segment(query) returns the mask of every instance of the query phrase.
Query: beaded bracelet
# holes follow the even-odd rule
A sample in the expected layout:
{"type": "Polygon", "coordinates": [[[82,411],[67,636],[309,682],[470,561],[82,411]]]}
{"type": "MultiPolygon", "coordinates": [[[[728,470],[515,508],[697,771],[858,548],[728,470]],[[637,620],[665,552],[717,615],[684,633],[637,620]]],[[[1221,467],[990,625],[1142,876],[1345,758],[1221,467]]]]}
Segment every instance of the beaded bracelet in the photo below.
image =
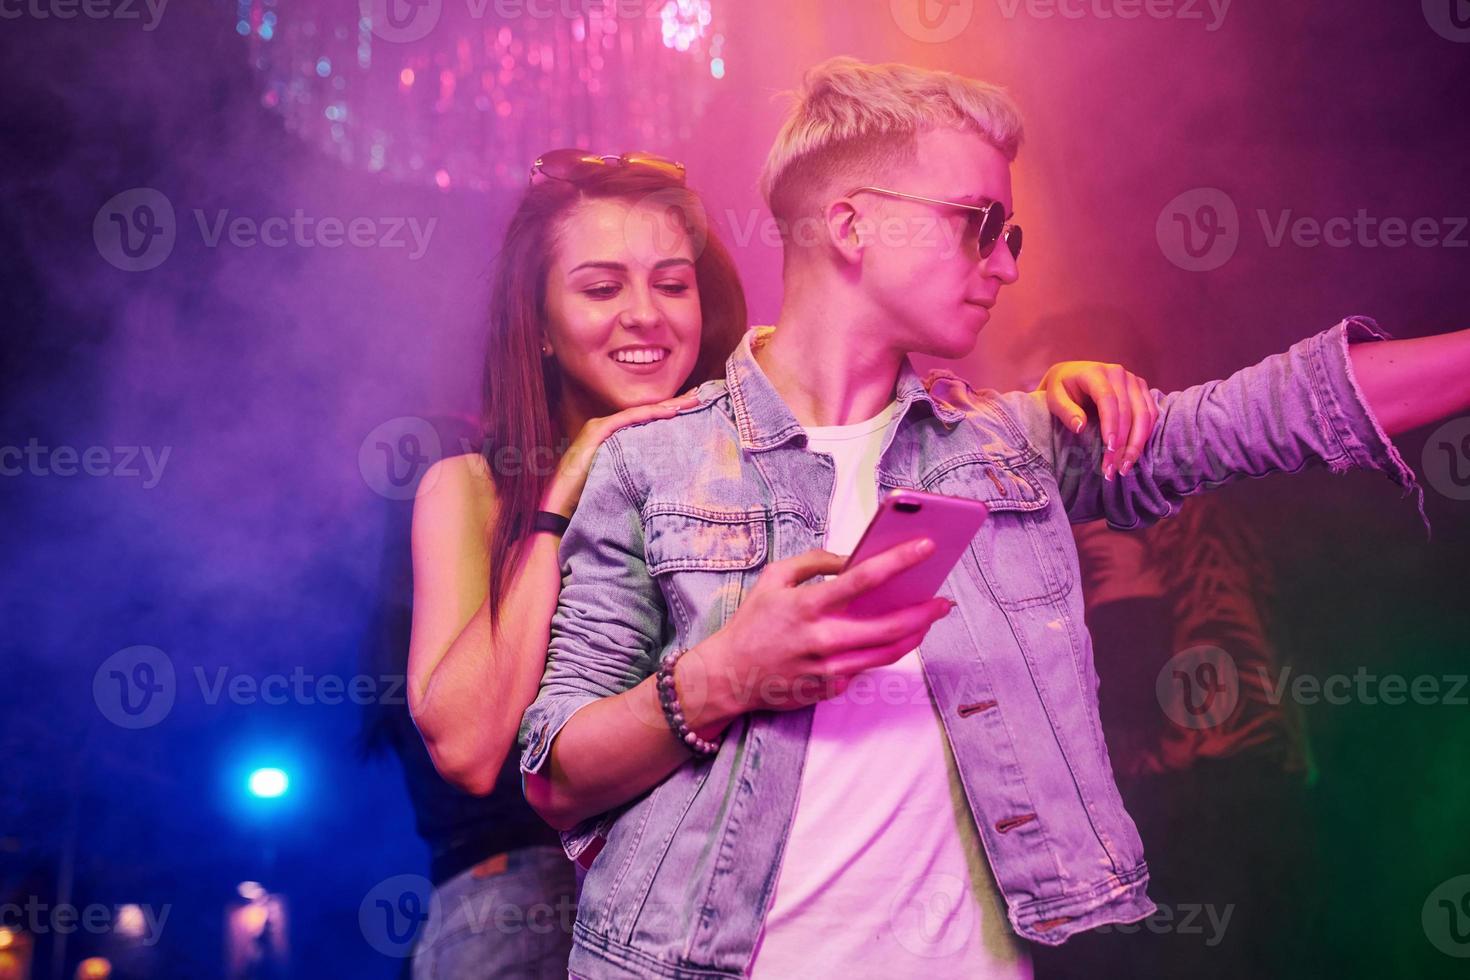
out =
{"type": "Polygon", "coordinates": [[[675,685],[674,666],[685,651],[677,649],[664,656],[656,673],[657,691],[664,715],[675,736],[697,756],[712,757],[718,752],[720,744],[702,738],[689,727],[685,718],[675,685]]]}

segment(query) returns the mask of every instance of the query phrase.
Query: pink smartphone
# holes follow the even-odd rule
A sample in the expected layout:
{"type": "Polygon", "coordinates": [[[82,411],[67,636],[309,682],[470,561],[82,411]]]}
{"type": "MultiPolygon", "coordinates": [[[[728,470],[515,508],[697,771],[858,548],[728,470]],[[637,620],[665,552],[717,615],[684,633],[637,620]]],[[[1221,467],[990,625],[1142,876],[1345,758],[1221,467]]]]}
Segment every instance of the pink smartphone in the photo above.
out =
{"type": "Polygon", "coordinates": [[[927,537],[936,543],[935,551],[925,560],[903,571],[885,583],[859,596],[848,605],[848,612],[860,616],[876,616],[925,601],[935,595],[987,517],[988,508],[980,501],[905,489],[895,489],[886,495],[843,570],[907,541],[927,537]]]}

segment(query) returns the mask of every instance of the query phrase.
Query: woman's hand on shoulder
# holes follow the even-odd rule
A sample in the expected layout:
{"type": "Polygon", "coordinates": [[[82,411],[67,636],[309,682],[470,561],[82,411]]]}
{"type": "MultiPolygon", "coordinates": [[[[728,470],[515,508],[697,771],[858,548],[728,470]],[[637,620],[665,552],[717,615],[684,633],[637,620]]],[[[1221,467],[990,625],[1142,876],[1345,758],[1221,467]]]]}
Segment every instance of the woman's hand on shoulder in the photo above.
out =
{"type": "Polygon", "coordinates": [[[1070,430],[1080,433],[1088,417],[1082,404],[1089,404],[1095,409],[1105,450],[1102,462],[1105,478],[1111,479],[1114,473],[1126,475],[1141,455],[1160,414],[1146,381],[1118,364],[1089,361],[1063,361],[1049,368],[1036,390],[1045,391],[1049,409],[1070,430]]]}
{"type": "Polygon", "coordinates": [[[579,502],[595,452],[607,438],[623,427],[657,419],[671,418],[683,410],[700,404],[696,391],[692,389],[679,396],[626,409],[611,415],[589,419],[570,444],[543,499],[542,509],[570,517],[579,502]]]}

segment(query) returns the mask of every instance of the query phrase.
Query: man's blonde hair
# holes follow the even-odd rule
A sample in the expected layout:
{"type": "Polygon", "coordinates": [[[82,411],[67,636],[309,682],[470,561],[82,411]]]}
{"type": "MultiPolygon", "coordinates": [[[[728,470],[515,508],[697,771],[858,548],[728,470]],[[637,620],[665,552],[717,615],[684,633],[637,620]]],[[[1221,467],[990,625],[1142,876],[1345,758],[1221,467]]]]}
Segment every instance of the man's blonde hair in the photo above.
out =
{"type": "Polygon", "coordinates": [[[857,186],[874,182],[896,165],[910,164],[916,159],[918,134],[926,130],[946,127],[976,132],[1013,161],[1022,142],[1023,128],[1019,109],[1004,89],[956,74],[901,64],[868,64],[850,57],[836,57],[810,69],[765,163],[760,188],[768,206],[784,228],[821,207],[823,195],[840,195],[857,186]]]}

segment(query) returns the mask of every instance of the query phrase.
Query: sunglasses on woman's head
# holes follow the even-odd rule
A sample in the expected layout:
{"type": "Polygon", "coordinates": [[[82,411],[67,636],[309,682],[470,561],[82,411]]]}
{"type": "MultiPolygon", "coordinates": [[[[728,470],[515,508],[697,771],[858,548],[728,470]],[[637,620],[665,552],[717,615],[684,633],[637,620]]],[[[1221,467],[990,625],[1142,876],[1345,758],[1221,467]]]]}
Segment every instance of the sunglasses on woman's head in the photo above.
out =
{"type": "Polygon", "coordinates": [[[534,186],[548,179],[560,180],[575,183],[584,181],[611,168],[623,167],[656,173],[682,184],[686,181],[684,164],[656,155],[642,152],[631,152],[620,155],[599,155],[586,150],[569,148],[547,151],[537,159],[531,169],[530,184],[534,186]]]}
{"type": "Polygon", "coordinates": [[[922,202],[966,211],[966,240],[973,238],[977,244],[979,259],[988,258],[999,241],[1004,240],[1015,261],[1019,259],[1023,241],[1022,228],[1018,225],[1008,223],[1004,206],[998,200],[986,205],[975,205],[919,196],[872,186],[864,186],[850,191],[849,195],[865,191],[891,197],[922,202]]]}

